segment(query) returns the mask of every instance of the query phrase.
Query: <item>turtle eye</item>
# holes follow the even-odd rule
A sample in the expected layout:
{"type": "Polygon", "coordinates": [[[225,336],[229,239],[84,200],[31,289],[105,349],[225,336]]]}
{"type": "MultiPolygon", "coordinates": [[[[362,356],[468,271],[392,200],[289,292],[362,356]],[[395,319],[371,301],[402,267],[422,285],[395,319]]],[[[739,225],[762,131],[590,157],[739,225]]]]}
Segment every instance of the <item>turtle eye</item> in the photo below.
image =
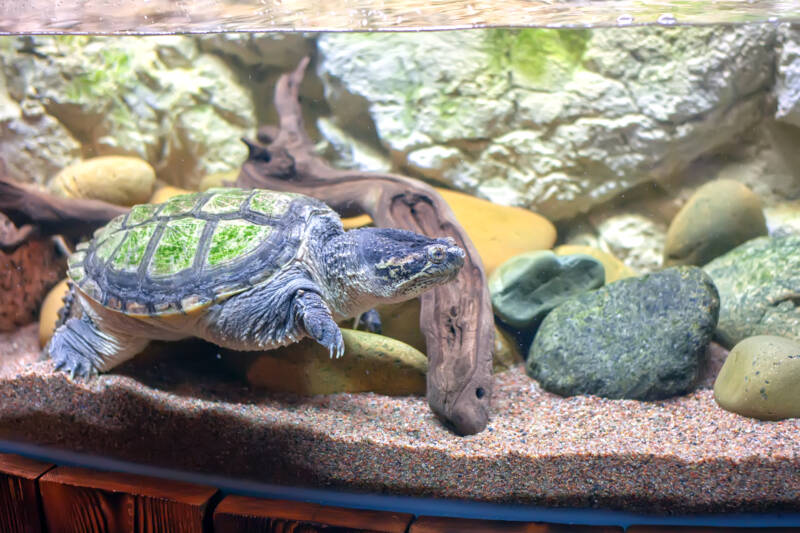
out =
{"type": "Polygon", "coordinates": [[[445,260],[446,256],[446,250],[444,246],[434,246],[429,249],[428,254],[430,261],[437,264],[441,263],[445,260]]]}

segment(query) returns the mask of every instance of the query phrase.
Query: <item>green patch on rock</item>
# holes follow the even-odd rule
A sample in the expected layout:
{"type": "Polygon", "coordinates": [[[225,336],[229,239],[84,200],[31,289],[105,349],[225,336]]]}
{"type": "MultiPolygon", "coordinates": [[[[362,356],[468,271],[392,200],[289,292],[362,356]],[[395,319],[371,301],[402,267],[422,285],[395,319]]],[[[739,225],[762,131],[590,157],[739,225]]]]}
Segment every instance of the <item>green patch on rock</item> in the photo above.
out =
{"type": "Polygon", "coordinates": [[[207,260],[208,265],[215,266],[245,255],[253,250],[271,230],[269,227],[256,225],[240,220],[224,220],[219,223],[214,232],[207,260]]]}
{"type": "Polygon", "coordinates": [[[184,218],[167,223],[149,266],[149,274],[156,276],[167,276],[175,274],[192,266],[196,251],[198,247],[201,235],[206,222],[202,220],[190,218],[184,218]]]}
{"type": "Polygon", "coordinates": [[[590,30],[566,30],[537,28],[539,29],[509,30],[490,30],[488,37],[493,46],[494,64],[499,66],[508,65],[518,82],[544,89],[554,88],[560,86],[571,77],[573,71],[580,65],[591,35],[590,30]]]}

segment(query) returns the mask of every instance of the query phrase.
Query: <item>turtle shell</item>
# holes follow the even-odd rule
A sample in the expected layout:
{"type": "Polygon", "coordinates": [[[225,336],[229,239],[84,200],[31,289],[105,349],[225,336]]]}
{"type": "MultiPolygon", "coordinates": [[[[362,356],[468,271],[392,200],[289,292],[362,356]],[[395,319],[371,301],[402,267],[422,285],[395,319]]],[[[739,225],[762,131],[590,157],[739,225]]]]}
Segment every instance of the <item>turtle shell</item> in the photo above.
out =
{"type": "Polygon", "coordinates": [[[134,316],[154,316],[195,311],[234,294],[241,292],[271,277],[294,258],[308,234],[309,222],[315,217],[324,217],[341,229],[339,217],[323,203],[303,195],[256,189],[252,190],[225,188],[176,196],[161,204],[136,205],[128,214],[117,217],[96,231],[92,240],[79,245],[68,261],[68,275],[89,297],[109,308],[134,316]]]}

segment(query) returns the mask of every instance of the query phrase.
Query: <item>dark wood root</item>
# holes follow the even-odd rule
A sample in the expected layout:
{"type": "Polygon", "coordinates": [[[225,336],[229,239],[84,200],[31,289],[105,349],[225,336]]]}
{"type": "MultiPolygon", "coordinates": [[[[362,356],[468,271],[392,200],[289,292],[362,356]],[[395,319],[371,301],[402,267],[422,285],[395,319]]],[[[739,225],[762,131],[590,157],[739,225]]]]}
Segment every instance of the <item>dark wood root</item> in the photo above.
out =
{"type": "Polygon", "coordinates": [[[128,208],[94,200],[60,198],[40,190],[33,186],[21,184],[4,175],[0,175],[0,213],[5,214],[16,227],[16,234],[10,233],[4,236],[0,230],[0,248],[17,246],[35,234],[42,235],[63,235],[70,239],[76,239],[92,233],[95,229],[104,225],[113,218],[128,211],[128,208]]]}
{"type": "Polygon", "coordinates": [[[321,199],[344,216],[367,213],[377,226],[401,228],[436,237],[451,236],[467,251],[467,259],[459,276],[452,282],[425,293],[421,298],[421,328],[426,338],[429,367],[427,382],[428,401],[433,411],[460,434],[473,434],[482,431],[488,422],[492,382],[491,368],[494,331],[494,321],[482,263],[472,243],[441,196],[425,183],[400,175],[335,169],[313,152],[313,145],[304,128],[298,92],[308,61],[306,57],[294,72],[282,76],[276,85],[275,102],[280,121],[279,126],[260,129],[257,141],[244,140],[249,148],[249,156],[240,173],[236,185],[304,193],[321,199]]]}

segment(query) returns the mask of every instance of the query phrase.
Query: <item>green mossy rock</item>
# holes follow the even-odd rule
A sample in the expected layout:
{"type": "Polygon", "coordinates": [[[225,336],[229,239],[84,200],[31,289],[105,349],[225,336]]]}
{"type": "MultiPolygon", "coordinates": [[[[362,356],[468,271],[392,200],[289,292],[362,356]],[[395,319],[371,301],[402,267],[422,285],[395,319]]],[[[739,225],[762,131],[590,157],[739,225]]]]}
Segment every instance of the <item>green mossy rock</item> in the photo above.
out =
{"type": "Polygon", "coordinates": [[[152,195],[155,183],[155,172],[148,162],[135,157],[121,156],[104,156],[78,162],[61,170],[49,183],[49,190],[54,194],[62,197],[100,200],[123,206],[131,206],[148,202],[152,195]]]}
{"type": "Polygon", "coordinates": [[[760,198],[746,186],[736,181],[723,179],[709,182],[698,189],[673,219],[668,231],[664,251],[664,266],[683,264],[703,265],[751,239],[761,236],[767,235],[767,228],[760,198]]]}
{"type": "Polygon", "coordinates": [[[579,255],[556,256],[552,251],[537,251],[518,255],[503,263],[489,278],[488,285],[495,314],[505,323],[515,328],[526,330],[534,328],[548,312],[574,295],[603,286],[605,275],[604,266],[596,259],[587,255],[579,255]]]}
{"type": "Polygon", "coordinates": [[[746,416],[766,420],[776,420],[788,418],[800,417],[800,354],[800,342],[782,337],[765,335],[760,335],[745,339],[737,344],[730,352],[715,382],[714,393],[716,401],[723,409],[746,416]]]}
{"type": "Polygon", "coordinates": [[[694,386],[699,376],[706,349],[717,322],[719,303],[717,292],[710,278],[699,268],[681,265],[637,278],[627,278],[593,291],[580,294],[557,307],[545,317],[531,346],[527,363],[527,372],[547,390],[561,395],[592,394],[608,398],[655,400],[686,393],[694,386]]]}
{"type": "Polygon", "coordinates": [[[780,237],[763,237],[751,240],[707,264],[704,268],[713,280],[719,291],[721,303],[720,315],[716,335],[722,344],[729,348],[746,338],[757,335],[773,335],[790,338],[800,341],[800,314],[797,305],[800,300],[800,236],[784,236],[780,237]]]}
{"type": "Polygon", "coordinates": [[[236,352],[226,351],[223,356],[235,373],[245,378],[251,385],[281,392],[291,392],[303,395],[368,392],[373,392],[388,395],[424,395],[426,391],[427,358],[422,353],[403,342],[380,335],[342,328],[342,333],[345,345],[345,355],[339,359],[331,359],[327,350],[310,338],[280,349],[263,352],[236,352]]]}

